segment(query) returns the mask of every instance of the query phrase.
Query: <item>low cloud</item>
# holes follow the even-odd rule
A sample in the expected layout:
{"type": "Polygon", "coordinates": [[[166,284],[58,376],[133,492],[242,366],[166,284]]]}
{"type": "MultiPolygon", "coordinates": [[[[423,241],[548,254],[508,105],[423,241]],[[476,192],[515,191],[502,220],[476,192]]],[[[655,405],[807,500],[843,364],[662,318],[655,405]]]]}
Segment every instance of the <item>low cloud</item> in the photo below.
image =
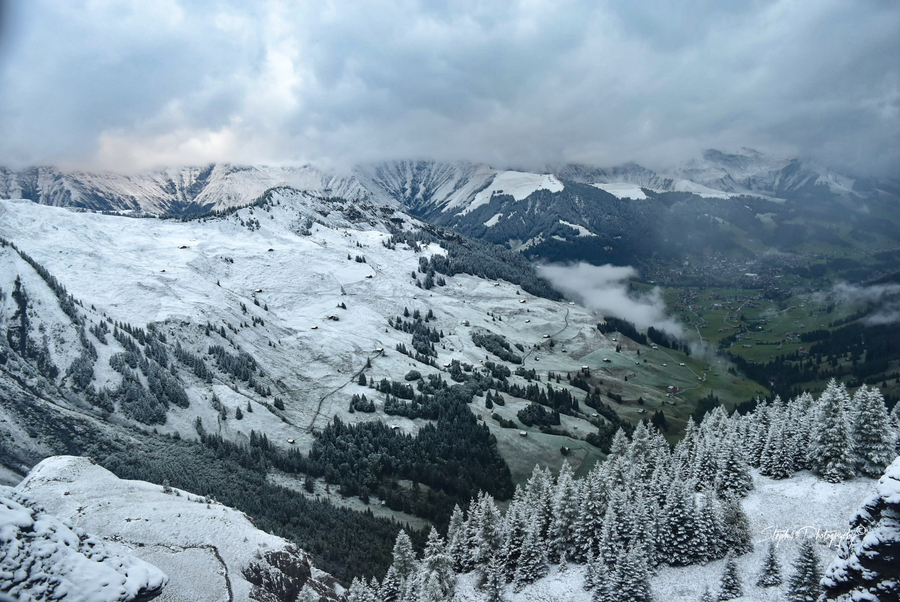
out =
{"type": "Polygon", "coordinates": [[[834,293],[838,301],[845,303],[870,303],[876,306],[874,312],[864,318],[863,322],[871,326],[891,324],[900,322],[900,284],[884,284],[861,287],[844,283],[840,283],[834,287],[834,293]]]}
{"type": "Polygon", "coordinates": [[[659,287],[646,294],[638,294],[630,290],[627,280],[638,275],[637,270],[630,266],[614,266],[610,265],[596,266],[581,262],[573,265],[547,265],[538,267],[539,275],[547,280],[559,291],[590,309],[600,312],[605,316],[611,316],[630,321],[642,330],[651,326],[679,337],[683,335],[683,327],[668,315],[659,287]]]}

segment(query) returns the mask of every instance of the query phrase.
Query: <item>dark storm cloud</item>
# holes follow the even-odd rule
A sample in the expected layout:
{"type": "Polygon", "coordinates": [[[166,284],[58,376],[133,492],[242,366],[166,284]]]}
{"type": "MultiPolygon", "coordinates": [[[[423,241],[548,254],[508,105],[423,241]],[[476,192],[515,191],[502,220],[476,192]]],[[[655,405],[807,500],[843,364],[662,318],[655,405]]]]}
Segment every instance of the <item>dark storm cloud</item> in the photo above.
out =
{"type": "Polygon", "coordinates": [[[64,162],[130,170],[163,163],[315,161],[336,164],[399,158],[468,159],[502,165],[534,166],[569,161],[611,165],[633,159],[661,169],[706,148],[749,146],[808,157],[858,173],[894,173],[900,162],[900,5],[892,2],[839,2],[832,0],[732,3],[706,2],[436,2],[208,3],[96,0],[68,3],[33,0],[8,6],[0,78],[0,164],[64,162]]]}

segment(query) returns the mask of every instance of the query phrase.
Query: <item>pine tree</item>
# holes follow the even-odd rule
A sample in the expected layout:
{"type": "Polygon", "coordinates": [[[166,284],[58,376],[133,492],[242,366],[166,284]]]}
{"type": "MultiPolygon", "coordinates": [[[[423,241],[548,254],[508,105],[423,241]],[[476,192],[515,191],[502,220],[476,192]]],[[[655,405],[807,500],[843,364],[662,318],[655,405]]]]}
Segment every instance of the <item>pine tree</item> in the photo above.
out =
{"type": "Polygon", "coordinates": [[[347,602],[376,602],[376,596],[364,580],[357,577],[354,577],[348,592],[347,602]]]}
{"type": "Polygon", "coordinates": [[[583,587],[584,591],[590,591],[596,586],[596,561],[592,550],[589,550],[585,564],[585,569],[583,587]]]}
{"type": "Polygon", "coordinates": [[[726,561],[725,567],[721,578],[718,599],[722,601],[730,600],[742,596],[743,592],[736,562],[733,557],[729,556],[726,561]]]}
{"type": "Polygon", "coordinates": [[[890,419],[881,392],[874,388],[868,391],[864,384],[854,397],[854,402],[858,404],[854,416],[853,431],[854,455],[861,473],[870,477],[876,477],[880,476],[896,455],[894,451],[894,437],[890,427],[890,419]]]}
{"type": "Polygon", "coordinates": [[[706,587],[700,599],[700,602],[718,602],[717,598],[713,595],[710,589],[706,587]]]}
{"type": "Polygon", "coordinates": [[[400,600],[403,592],[404,583],[394,566],[390,566],[380,585],[378,597],[381,602],[396,602],[400,600]]]}
{"type": "Polygon", "coordinates": [[[900,600],[900,512],[900,462],[899,457],[888,467],[878,483],[875,494],[866,500],[850,521],[850,528],[857,536],[843,541],[835,558],[826,571],[822,583],[825,588],[825,597],[829,600],[874,600],[895,602],[900,600]]]}
{"type": "Polygon", "coordinates": [[[800,541],[798,557],[793,565],[793,571],[788,580],[786,599],[790,602],[816,602],[821,592],[820,581],[822,576],[819,566],[819,559],[812,539],[804,539],[800,541]]]}
{"type": "Polygon", "coordinates": [[[623,599],[620,598],[616,589],[613,577],[610,573],[608,567],[603,562],[598,562],[594,569],[594,581],[593,594],[591,600],[593,602],[618,602],[623,599]]]}
{"type": "Polygon", "coordinates": [[[756,585],[763,588],[777,586],[782,583],[781,568],[777,556],[776,548],[774,542],[770,542],[768,548],[758,580],[757,579],[756,585]]]}
{"type": "Polygon", "coordinates": [[[487,566],[486,575],[485,588],[487,592],[487,602],[502,602],[503,598],[504,576],[503,563],[499,556],[495,554],[491,558],[487,566]]]}
{"type": "Polygon", "coordinates": [[[486,564],[488,560],[500,547],[500,529],[501,517],[492,496],[482,491],[470,509],[470,516],[467,522],[469,560],[470,566],[480,567],[486,564]]]}
{"type": "Polygon", "coordinates": [[[546,575],[548,568],[547,564],[546,547],[540,539],[540,525],[536,517],[532,516],[527,525],[518,565],[513,580],[516,591],[520,591],[525,585],[533,582],[546,575]]]}
{"type": "Polygon", "coordinates": [[[518,567],[526,532],[528,512],[524,502],[524,492],[521,487],[517,486],[511,503],[504,518],[502,531],[503,537],[500,554],[503,561],[504,575],[508,581],[513,577],[518,567]]]}
{"type": "Polygon", "coordinates": [[[396,569],[399,576],[404,579],[408,578],[415,572],[417,563],[410,538],[405,531],[401,530],[398,533],[393,550],[393,561],[392,566],[396,569]]]}
{"type": "Polygon", "coordinates": [[[723,538],[723,528],[712,492],[707,489],[700,497],[697,509],[697,516],[696,520],[697,534],[694,547],[696,559],[703,564],[722,557],[724,553],[722,542],[723,538]]]}
{"type": "Polygon", "coordinates": [[[448,548],[448,552],[453,564],[454,570],[458,572],[463,572],[469,570],[468,561],[469,556],[467,550],[468,539],[467,536],[467,529],[462,511],[458,505],[455,505],[450,521],[447,534],[448,548]]]}
{"type": "Polygon", "coordinates": [[[416,599],[425,602],[438,602],[452,598],[455,582],[455,575],[452,568],[452,561],[446,550],[444,541],[438,534],[436,529],[432,527],[427,541],[423,558],[420,565],[421,569],[417,579],[419,583],[419,594],[416,599]]]}
{"type": "Polygon", "coordinates": [[[687,485],[684,481],[676,480],[671,485],[663,513],[661,529],[662,554],[665,561],[673,566],[686,565],[694,562],[694,539],[696,535],[696,530],[693,499],[693,484],[687,485]]]}
{"type": "Polygon", "coordinates": [[[579,503],[579,513],[575,531],[576,549],[576,560],[583,561],[589,551],[593,551],[596,556],[599,548],[599,537],[606,508],[607,496],[607,489],[601,474],[603,464],[598,463],[583,481],[581,488],[581,497],[579,503]]]}
{"type": "Polygon", "coordinates": [[[753,547],[749,521],[738,500],[725,500],[723,507],[722,517],[723,531],[723,542],[725,546],[733,555],[738,556],[751,552],[753,547]]]}
{"type": "Polygon", "coordinates": [[[823,476],[826,481],[834,483],[842,481],[852,476],[854,471],[852,455],[852,439],[846,415],[846,409],[850,402],[844,385],[839,386],[833,378],[818,401],[812,425],[813,431],[809,456],[810,464],[813,470],[823,476]]]}
{"type": "Polygon", "coordinates": [[[575,537],[574,533],[578,511],[577,501],[578,491],[577,483],[574,479],[572,471],[568,462],[564,462],[559,474],[553,493],[551,511],[551,520],[548,533],[548,538],[550,545],[550,560],[556,562],[562,562],[573,559],[575,550],[575,537]]]}
{"type": "Polygon", "coordinates": [[[614,580],[616,599],[634,602],[653,602],[649,584],[649,571],[642,553],[639,549],[632,549],[627,554],[623,553],[619,558],[616,564],[616,570],[614,580]]]}
{"type": "Polygon", "coordinates": [[[749,466],[744,456],[743,445],[733,426],[728,437],[723,441],[718,460],[718,468],[715,481],[715,489],[722,498],[733,497],[744,497],[752,488],[752,478],[749,466]]]}

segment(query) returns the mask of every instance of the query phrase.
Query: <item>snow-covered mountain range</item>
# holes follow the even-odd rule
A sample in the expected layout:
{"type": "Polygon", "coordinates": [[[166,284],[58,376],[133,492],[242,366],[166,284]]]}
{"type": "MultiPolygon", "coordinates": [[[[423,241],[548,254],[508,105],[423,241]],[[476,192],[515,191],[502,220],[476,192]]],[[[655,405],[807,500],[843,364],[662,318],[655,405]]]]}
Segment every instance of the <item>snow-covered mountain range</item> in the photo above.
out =
{"type": "Polygon", "coordinates": [[[562,165],[535,172],[510,171],[468,162],[401,161],[357,166],[348,174],[333,173],[309,165],[294,167],[241,166],[216,163],[205,167],[175,167],[131,175],[77,171],[65,172],[48,166],[15,171],[0,167],[0,198],[27,198],[47,205],[83,207],[94,210],[139,210],[156,213],[193,213],[247,204],[271,187],[288,186],[327,197],[334,196],[353,199],[367,198],[377,203],[403,206],[417,214],[467,213],[496,194],[511,193],[520,200],[540,189],[559,191],[565,181],[597,185],[622,199],[635,196],[634,187],[660,192],[688,192],[706,197],[723,198],[746,194],[778,199],[811,199],[823,195],[868,197],[900,194],[900,183],[896,180],[860,180],[792,158],[775,157],[748,148],[731,154],[712,149],[663,175],[631,162],[608,169],[582,165],[562,165]],[[557,185],[540,184],[544,178],[555,178],[557,185]]]}

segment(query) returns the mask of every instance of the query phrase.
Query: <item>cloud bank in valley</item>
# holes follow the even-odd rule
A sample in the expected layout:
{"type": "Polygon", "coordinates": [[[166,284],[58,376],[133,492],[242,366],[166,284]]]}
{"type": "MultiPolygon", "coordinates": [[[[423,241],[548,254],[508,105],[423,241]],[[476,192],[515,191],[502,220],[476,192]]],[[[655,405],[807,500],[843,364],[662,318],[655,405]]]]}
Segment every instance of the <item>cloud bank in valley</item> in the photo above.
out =
{"type": "Polygon", "coordinates": [[[839,169],[895,175],[900,156],[900,3],[823,0],[764,0],[749,3],[591,0],[506,2],[463,0],[451,2],[211,2],[111,0],[89,1],[21,0],[5,3],[0,67],[0,165],[15,167],[47,163],[133,171],[163,164],[320,162],[324,166],[396,159],[472,160],[500,167],[570,162],[611,165],[633,160],[659,170],[710,147],[728,150],[743,146],[819,159],[839,169]]]}
{"type": "Polygon", "coordinates": [[[845,283],[840,283],[834,287],[834,294],[841,303],[872,303],[875,307],[874,311],[863,319],[864,324],[872,326],[900,323],[900,284],[879,284],[861,287],[845,283]]]}
{"type": "Polygon", "coordinates": [[[637,276],[637,270],[629,266],[614,266],[610,265],[596,266],[582,262],[574,265],[546,265],[538,267],[538,274],[547,280],[559,291],[590,309],[597,311],[606,316],[612,316],[632,322],[641,330],[651,326],[665,331],[677,336],[683,336],[683,330],[680,324],[668,315],[659,289],[655,288],[648,294],[639,295],[629,290],[628,279],[637,276]]]}

